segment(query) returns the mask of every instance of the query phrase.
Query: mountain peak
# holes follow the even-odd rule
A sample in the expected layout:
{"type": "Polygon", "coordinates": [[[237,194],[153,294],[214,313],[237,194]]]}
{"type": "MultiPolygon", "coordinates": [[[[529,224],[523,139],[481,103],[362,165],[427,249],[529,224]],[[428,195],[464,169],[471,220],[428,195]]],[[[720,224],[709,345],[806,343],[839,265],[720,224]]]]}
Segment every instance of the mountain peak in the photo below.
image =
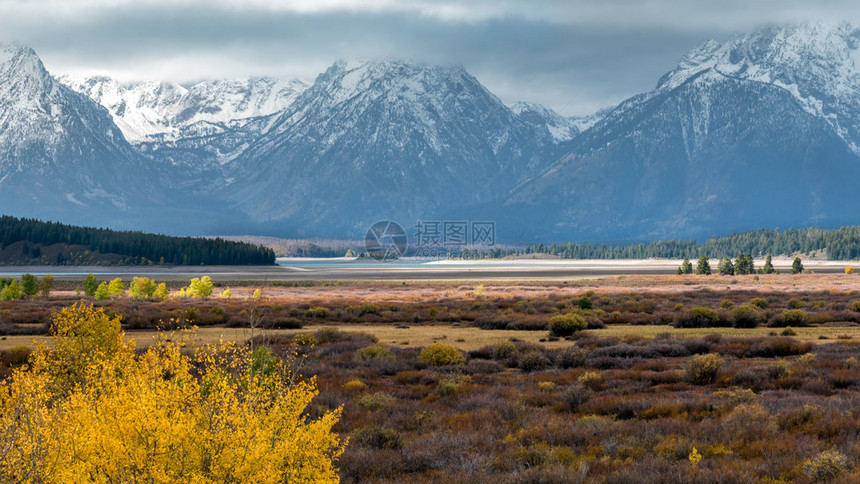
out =
{"type": "Polygon", "coordinates": [[[704,42],[683,56],[677,67],[659,80],[658,89],[672,89],[698,73],[708,69],[716,69],[722,73],[770,83],[796,84],[800,81],[816,78],[853,75],[857,72],[854,58],[860,42],[860,30],[847,23],[803,23],[784,26],[768,25],[747,34],[737,35],[722,44],[710,39],[704,42]]]}

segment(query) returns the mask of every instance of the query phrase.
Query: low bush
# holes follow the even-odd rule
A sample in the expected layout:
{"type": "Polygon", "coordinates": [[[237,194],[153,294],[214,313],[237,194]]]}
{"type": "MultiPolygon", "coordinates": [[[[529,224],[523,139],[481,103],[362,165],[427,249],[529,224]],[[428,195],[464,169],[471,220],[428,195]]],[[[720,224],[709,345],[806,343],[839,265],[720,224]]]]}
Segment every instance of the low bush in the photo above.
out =
{"type": "Polygon", "coordinates": [[[567,388],[564,393],[564,401],[568,406],[571,411],[575,411],[582,405],[589,401],[592,396],[592,391],[581,383],[575,383],[567,388]]]}
{"type": "Polygon", "coordinates": [[[520,357],[518,363],[519,368],[524,371],[529,372],[542,370],[550,366],[550,361],[544,354],[538,351],[531,351],[520,357]]]}
{"type": "Polygon", "coordinates": [[[419,360],[429,366],[440,366],[457,365],[465,363],[465,357],[458,349],[451,346],[440,343],[435,343],[426,347],[419,355],[419,360]]]}
{"type": "Polygon", "coordinates": [[[825,482],[833,480],[847,472],[850,468],[847,457],[838,451],[834,450],[831,450],[822,452],[815,457],[805,461],[803,465],[804,472],[808,477],[817,482],[825,482]]]}
{"type": "Polygon", "coordinates": [[[766,299],[762,298],[753,298],[750,302],[751,305],[758,307],[761,309],[766,309],[769,305],[769,303],[766,299]]]}
{"type": "Polygon", "coordinates": [[[799,309],[790,309],[773,318],[769,326],[774,327],[783,327],[787,326],[800,327],[807,325],[807,316],[805,312],[799,309]]]}
{"type": "Polygon", "coordinates": [[[751,305],[743,304],[736,307],[732,311],[732,316],[734,328],[753,328],[757,326],[759,321],[759,317],[757,311],[751,305]]]}
{"type": "Polygon", "coordinates": [[[704,307],[694,307],[686,311],[679,313],[674,316],[673,326],[677,328],[701,328],[717,326],[720,320],[719,313],[712,309],[704,307]]]}
{"type": "Polygon", "coordinates": [[[360,406],[368,410],[372,411],[385,410],[394,407],[396,402],[396,398],[385,392],[377,392],[375,393],[362,396],[357,402],[360,406]]]}
{"type": "Polygon", "coordinates": [[[517,349],[513,342],[509,341],[500,342],[494,345],[492,351],[492,355],[493,359],[498,360],[508,360],[516,357],[517,353],[517,349]]]}
{"type": "Polygon", "coordinates": [[[717,354],[712,353],[710,354],[693,356],[688,365],[686,371],[687,378],[692,383],[698,385],[704,385],[712,383],[715,379],[723,362],[722,358],[717,354]]]}
{"type": "Polygon", "coordinates": [[[560,351],[557,358],[558,366],[564,369],[566,369],[583,366],[589,353],[589,351],[576,345],[572,345],[565,348],[560,351]]]}
{"type": "Polygon", "coordinates": [[[805,303],[801,300],[796,298],[792,298],[787,301],[786,306],[790,309],[799,309],[803,307],[804,307],[805,303]]]}
{"type": "Polygon", "coordinates": [[[399,432],[389,427],[374,425],[362,427],[354,431],[351,436],[349,442],[360,447],[366,447],[378,449],[400,449],[403,445],[403,439],[399,432]]]}
{"type": "Polygon", "coordinates": [[[552,317],[549,322],[549,329],[552,336],[563,337],[569,336],[578,331],[586,329],[587,325],[583,317],[577,314],[567,314],[563,315],[557,315],[552,317]]]}

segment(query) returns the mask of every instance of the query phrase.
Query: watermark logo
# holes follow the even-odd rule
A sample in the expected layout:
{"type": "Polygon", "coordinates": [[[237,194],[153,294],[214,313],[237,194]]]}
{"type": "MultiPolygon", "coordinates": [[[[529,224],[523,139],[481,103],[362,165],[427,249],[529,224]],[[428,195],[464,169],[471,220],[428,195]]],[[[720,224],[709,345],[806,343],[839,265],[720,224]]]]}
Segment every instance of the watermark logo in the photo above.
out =
{"type": "Polygon", "coordinates": [[[437,221],[418,221],[414,227],[417,246],[439,246],[451,248],[460,248],[471,245],[495,246],[495,222],[485,221],[437,221]]]}
{"type": "Polygon", "coordinates": [[[365,238],[365,248],[370,257],[383,262],[395,261],[406,253],[408,242],[408,238],[406,233],[402,226],[395,222],[387,220],[383,220],[375,223],[367,230],[365,238]]]}
{"type": "Polygon", "coordinates": [[[495,247],[495,222],[485,221],[469,221],[419,220],[414,227],[415,231],[414,235],[415,241],[414,256],[420,259],[443,259],[448,257],[453,253],[458,253],[470,246],[495,247]]]}

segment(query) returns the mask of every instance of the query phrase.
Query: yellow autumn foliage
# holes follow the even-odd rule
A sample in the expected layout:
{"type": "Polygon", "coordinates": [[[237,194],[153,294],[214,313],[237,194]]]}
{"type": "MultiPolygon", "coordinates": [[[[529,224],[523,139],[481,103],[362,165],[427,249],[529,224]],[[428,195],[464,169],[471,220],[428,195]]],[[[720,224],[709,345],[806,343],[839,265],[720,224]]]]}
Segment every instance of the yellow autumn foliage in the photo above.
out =
{"type": "Polygon", "coordinates": [[[52,344],[35,349],[27,366],[16,371],[9,380],[0,384],[0,482],[42,482],[46,483],[97,482],[207,483],[212,482],[299,483],[338,482],[335,462],[346,444],[332,431],[341,409],[311,420],[304,411],[317,393],[314,379],[301,380],[290,374],[290,367],[264,347],[254,351],[230,343],[192,350],[176,338],[167,338],[136,356],[133,343],[120,330],[119,319],[111,319],[104,311],[81,303],[54,314],[52,344]]]}

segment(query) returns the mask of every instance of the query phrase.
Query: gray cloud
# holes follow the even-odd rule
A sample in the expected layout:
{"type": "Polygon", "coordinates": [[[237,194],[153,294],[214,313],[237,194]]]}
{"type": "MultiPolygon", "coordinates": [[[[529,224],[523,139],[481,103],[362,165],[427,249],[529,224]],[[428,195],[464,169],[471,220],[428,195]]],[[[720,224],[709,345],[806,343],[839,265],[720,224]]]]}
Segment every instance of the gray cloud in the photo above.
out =
{"type": "Polygon", "coordinates": [[[113,0],[109,5],[89,0],[30,2],[0,0],[0,30],[3,40],[14,40],[33,46],[53,73],[105,73],[127,81],[160,79],[187,82],[207,78],[265,75],[311,79],[338,58],[396,57],[432,63],[461,63],[506,102],[524,100],[542,103],[567,115],[583,115],[653,87],[660,75],[673,67],[682,54],[707,38],[723,39],[763,23],[860,19],[860,7],[849,1],[812,2],[791,0],[754,2],[731,0],[710,3],[662,0],[624,0],[594,1],[549,0],[527,1],[505,0],[438,1],[428,0],[294,0],[278,2],[259,0],[139,0],[113,0]]]}

